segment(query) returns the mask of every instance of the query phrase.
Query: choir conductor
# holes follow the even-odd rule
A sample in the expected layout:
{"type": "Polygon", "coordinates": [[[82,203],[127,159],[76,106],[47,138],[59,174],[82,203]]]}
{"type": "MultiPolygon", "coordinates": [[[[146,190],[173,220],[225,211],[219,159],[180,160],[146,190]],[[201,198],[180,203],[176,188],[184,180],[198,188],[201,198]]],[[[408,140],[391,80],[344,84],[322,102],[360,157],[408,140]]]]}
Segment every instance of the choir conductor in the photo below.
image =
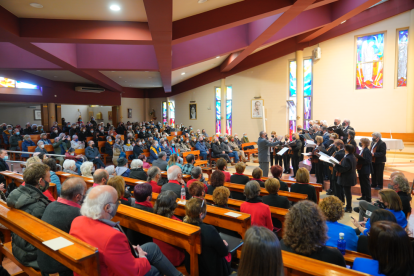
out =
{"type": "Polygon", "coordinates": [[[266,177],[268,176],[269,166],[269,161],[270,163],[269,156],[269,147],[273,147],[279,145],[280,141],[273,142],[269,141],[267,137],[267,133],[265,131],[261,131],[259,135],[261,135],[260,136],[257,143],[258,147],[258,152],[259,166],[262,170],[263,172],[263,176],[266,177]]]}

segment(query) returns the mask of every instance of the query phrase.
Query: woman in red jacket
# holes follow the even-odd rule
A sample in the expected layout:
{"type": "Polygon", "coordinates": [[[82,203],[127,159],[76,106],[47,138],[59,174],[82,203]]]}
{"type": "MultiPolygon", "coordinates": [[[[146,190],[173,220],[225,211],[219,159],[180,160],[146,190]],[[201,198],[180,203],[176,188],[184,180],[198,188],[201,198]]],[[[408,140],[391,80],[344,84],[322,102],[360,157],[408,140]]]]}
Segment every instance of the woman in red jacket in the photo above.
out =
{"type": "MultiPolygon", "coordinates": [[[[177,199],[176,195],[173,191],[169,190],[161,193],[158,196],[154,206],[154,213],[162,216],[170,218],[175,220],[182,221],[182,220],[174,216],[174,212],[177,206],[176,198],[177,199]]],[[[184,261],[185,257],[184,250],[154,238],[153,242],[158,245],[161,251],[168,260],[175,266],[180,266],[184,261]]]]}
{"type": "Polygon", "coordinates": [[[273,226],[270,209],[268,205],[264,204],[260,196],[260,184],[256,181],[250,181],[245,185],[244,193],[246,197],[246,201],[240,207],[240,212],[247,213],[251,215],[251,224],[253,225],[262,226],[267,228],[273,232],[273,226]]]}

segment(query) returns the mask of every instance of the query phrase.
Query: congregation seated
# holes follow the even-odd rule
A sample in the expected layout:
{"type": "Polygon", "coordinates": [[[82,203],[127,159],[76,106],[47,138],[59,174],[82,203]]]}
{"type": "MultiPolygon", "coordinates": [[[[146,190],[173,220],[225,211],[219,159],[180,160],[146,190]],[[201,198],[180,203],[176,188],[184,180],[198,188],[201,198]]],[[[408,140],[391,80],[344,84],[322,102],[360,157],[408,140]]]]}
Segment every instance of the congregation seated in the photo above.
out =
{"type": "Polygon", "coordinates": [[[195,160],[195,156],[192,154],[188,154],[186,157],[186,161],[187,163],[182,166],[182,170],[183,174],[191,174],[191,172],[194,167],[195,160]]]}
{"type": "MultiPolygon", "coordinates": [[[[278,195],[278,191],[280,190],[280,183],[278,179],[274,178],[269,178],[265,183],[265,187],[269,194],[270,195],[263,196],[262,199],[263,203],[270,206],[275,207],[281,208],[288,209],[291,207],[290,203],[287,197],[278,195]]],[[[282,228],[282,223],[276,218],[272,218],[272,220],[274,227],[278,228],[282,228]]]]}
{"type": "Polygon", "coordinates": [[[94,163],[87,161],[83,163],[80,168],[81,174],[81,176],[86,177],[92,177],[92,174],[93,164],[94,163]]]}
{"type": "Polygon", "coordinates": [[[251,215],[251,224],[253,225],[262,226],[267,228],[273,232],[273,224],[270,210],[269,206],[263,203],[260,194],[261,190],[258,181],[252,180],[246,184],[244,189],[244,193],[246,197],[246,201],[241,204],[240,208],[240,212],[247,213],[251,215]]]}
{"type": "Polygon", "coordinates": [[[205,193],[207,193],[208,189],[208,185],[205,183],[207,183],[204,178],[203,175],[203,173],[201,167],[194,167],[194,165],[190,173],[192,178],[192,179],[187,182],[187,188],[192,183],[196,181],[198,181],[202,183],[203,184],[205,193]]]}
{"type": "MultiPolygon", "coordinates": [[[[407,225],[407,221],[405,213],[404,215],[401,199],[395,191],[390,189],[380,190],[378,194],[379,200],[379,208],[385,209],[391,212],[395,217],[398,224],[404,229],[407,225]]],[[[371,225],[371,221],[369,217],[364,226],[359,222],[355,220],[353,222],[357,228],[356,230],[357,234],[368,235],[371,225]]]]}
{"type": "Polygon", "coordinates": [[[13,130],[12,135],[10,135],[9,142],[10,150],[15,151],[20,151],[19,142],[20,141],[24,140],[23,139],[18,128],[17,128],[13,130]]]}
{"type": "MultiPolygon", "coordinates": [[[[176,194],[172,191],[164,191],[158,195],[153,208],[155,214],[170,218],[171,219],[179,221],[183,221],[181,219],[177,218],[174,214],[177,204],[176,200],[177,198],[176,194]]],[[[158,245],[161,251],[168,260],[175,266],[180,266],[184,261],[185,257],[184,250],[171,245],[160,240],[154,238],[153,242],[158,245]]]]}
{"type": "Polygon", "coordinates": [[[122,157],[117,160],[118,167],[117,165],[116,169],[116,173],[118,176],[129,177],[131,171],[130,170],[128,167],[128,160],[126,158],[122,157]]]}
{"type": "Polygon", "coordinates": [[[113,156],[113,152],[112,145],[113,144],[111,136],[107,136],[106,139],[104,150],[105,154],[107,154],[107,155],[112,157],[113,156]]]}
{"type": "Polygon", "coordinates": [[[240,162],[235,165],[236,173],[235,172],[232,176],[231,174],[230,181],[231,183],[242,184],[246,184],[250,179],[248,176],[244,175],[243,174],[245,170],[246,166],[243,162],[240,162]]]}
{"type": "Polygon", "coordinates": [[[188,189],[189,193],[191,196],[192,197],[203,199],[204,199],[205,195],[205,193],[204,184],[198,181],[194,181],[190,183],[192,184],[187,184],[188,189]]]}
{"type": "Polygon", "coordinates": [[[395,275],[404,276],[412,276],[414,273],[414,255],[412,246],[409,238],[405,230],[401,226],[396,223],[388,221],[377,221],[372,226],[369,232],[368,245],[370,251],[373,259],[355,258],[353,265],[354,270],[377,276],[391,276],[395,275]]]}
{"type": "Polygon", "coordinates": [[[392,189],[397,193],[401,200],[403,211],[405,215],[406,216],[411,213],[411,199],[412,201],[411,192],[411,188],[407,179],[404,175],[397,175],[396,177],[392,178],[391,177],[391,181],[392,189]]]}
{"type": "Polygon", "coordinates": [[[264,227],[251,226],[246,232],[240,259],[237,276],[264,275],[280,276],[284,275],[284,269],[281,248],[278,238],[273,232],[264,227]]]}
{"type": "Polygon", "coordinates": [[[113,177],[117,175],[116,174],[115,168],[116,169],[114,165],[110,165],[106,167],[105,166],[105,170],[108,174],[110,179],[111,178],[113,177]]]}
{"type": "Polygon", "coordinates": [[[308,200],[304,200],[296,203],[285,216],[283,239],[281,241],[281,249],[293,253],[305,256],[314,259],[344,267],[345,267],[345,260],[339,249],[327,247],[326,243],[328,239],[325,218],[321,211],[314,202],[308,200]]]}
{"type": "Polygon", "coordinates": [[[114,143],[113,148],[112,163],[116,166],[118,166],[117,160],[121,157],[125,157],[125,154],[123,150],[122,144],[122,140],[118,139],[116,139],[114,143]]]}
{"type": "Polygon", "coordinates": [[[218,207],[228,209],[233,210],[232,208],[228,207],[228,200],[230,196],[230,191],[227,187],[221,186],[220,186],[215,189],[212,196],[213,198],[214,205],[218,207]]]}
{"type": "Polygon", "coordinates": [[[250,180],[254,180],[258,182],[260,186],[264,188],[265,187],[264,183],[261,179],[263,176],[263,172],[261,168],[257,167],[252,171],[252,179],[250,180]]]}
{"type": "MultiPolygon", "coordinates": [[[[39,219],[41,219],[46,208],[50,202],[46,196],[41,192],[47,189],[51,180],[50,177],[50,168],[44,164],[37,162],[28,166],[23,174],[25,185],[21,185],[16,189],[11,192],[7,199],[7,206],[12,208],[19,209],[39,219]]],[[[23,238],[12,232],[12,248],[14,256],[22,265],[39,269],[37,258],[37,248],[30,244],[23,238]]]]}
{"type": "Polygon", "coordinates": [[[208,186],[208,190],[207,193],[212,196],[214,191],[217,187],[224,186],[225,180],[225,176],[223,172],[218,170],[217,170],[212,173],[210,181],[210,186],[208,186]]]}
{"type": "MultiPolygon", "coordinates": [[[[214,226],[209,225],[202,223],[207,213],[206,201],[198,198],[192,198],[186,202],[186,215],[183,220],[185,222],[194,225],[199,226],[201,231],[201,245],[202,251],[198,258],[199,266],[199,276],[205,276],[218,275],[222,276],[231,274],[231,269],[230,265],[231,261],[231,255],[228,251],[227,246],[227,242],[221,238],[218,232],[214,226]]],[[[189,254],[185,251],[185,264],[187,272],[190,272],[190,261],[189,254]]]]}
{"type": "Polygon", "coordinates": [[[119,200],[121,204],[129,206],[131,206],[131,200],[133,200],[132,196],[131,198],[131,194],[125,187],[125,181],[123,177],[121,176],[116,176],[111,178],[110,178],[107,183],[107,185],[114,187],[117,192],[118,196],[118,200],[119,200]]]}
{"type": "MultiPolygon", "coordinates": [[[[159,145],[157,140],[152,140],[150,150],[149,148],[150,156],[149,163],[153,163],[155,160],[159,159],[159,155],[162,151],[160,146],[159,145]]],[[[167,156],[167,155],[164,151],[166,158],[167,156]]]]}
{"type": "Polygon", "coordinates": [[[217,160],[216,165],[218,170],[223,172],[225,176],[225,182],[230,182],[230,178],[231,176],[230,172],[226,171],[227,169],[227,163],[225,159],[221,158],[217,160]]]}
{"type": "Polygon", "coordinates": [[[142,154],[138,156],[138,159],[142,161],[143,163],[143,168],[145,169],[149,169],[151,166],[152,165],[147,162],[147,157],[143,154],[142,154]]]}
{"type": "Polygon", "coordinates": [[[281,180],[282,172],[283,174],[283,169],[282,167],[278,165],[275,165],[270,168],[270,173],[271,171],[272,176],[278,180],[280,184],[280,189],[278,190],[285,191],[289,191],[289,188],[287,184],[281,180]]]}
{"type": "Polygon", "coordinates": [[[166,169],[168,170],[171,166],[177,166],[181,168],[182,170],[182,165],[178,162],[178,158],[177,154],[171,154],[169,159],[168,164],[166,169]]]}
{"type": "MultiPolygon", "coordinates": [[[[46,208],[42,216],[42,220],[47,223],[67,233],[69,233],[71,226],[73,220],[80,215],[80,211],[81,205],[85,197],[86,189],[87,189],[85,181],[79,177],[68,177],[62,184],[61,194],[57,201],[50,203],[46,208]]],[[[59,275],[73,275],[73,272],[65,266],[60,263],[53,258],[42,251],[38,249],[37,254],[37,260],[40,270],[45,274],[52,274],[59,273],[59,275]]]]}
{"type": "Polygon", "coordinates": [[[142,169],[143,164],[142,160],[136,159],[134,159],[133,161],[132,159],[130,173],[128,177],[132,178],[146,181],[148,177],[147,173],[142,169]]]}
{"type": "Polygon", "coordinates": [[[80,167],[82,164],[83,160],[84,160],[82,155],[75,155],[75,149],[73,148],[69,148],[67,152],[65,152],[65,159],[68,160],[73,160],[75,162],[77,169],[78,172],[80,172],[80,167]]]}
{"type": "MultiPolygon", "coordinates": [[[[372,225],[376,223],[374,222],[381,221],[387,221],[397,223],[397,221],[394,215],[390,211],[383,209],[378,209],[374,211],[373,211],[370,219],[372,224],[372,225]]],[[[359,252],[364,254],[371,255],[368,245],[369,236],[367,235],[361,235],[358,237],[357,248],[357,252],[359,252]]]]}
{"type": "Polygon", "coordinates": [[[152,162],[152,166],[156,166],[156,167],[160,168],[161,171],[166,171],[167,169],[168,164],[167,160],[167,156],[165,152],[162,152],[158,153],[158,159],[157,159],[152,162]]]}
{"type": "Polygon", "coordinates": [[[56,184],[57,191],[57,195],[59,196],[61,191],[61,184],[60,179],[56,174],[57,170],[58,171],[57,167],[56,162],[53,158],[49,158],[42,163],[46,164],[50,169],[50,178],[52,183],[56,184]]]}
{"type": "Polygon", "coordinates": [[[68,159],[64,161],[63,166],[63,172],[70,173],[70,174],[79,175],[77,172],[77,168],[76,164],[74,160],[73,160],[68,159]]]}
{"type": "MultiPolygon", "coordinates": [[[[40,188],[41,191],[47,198],[50,202],[56,201],[55,200],[51,192],[48,190],[49,186],[49,182],[47,181],[46,185],[40,188]]],[[[26,169],[33,165],[34,164],[43,164],[42,158],[41,160],[39,157],[40,156],[34,156],[26,160],[26,169]]],[[[22,186],[25,186],[25,182],[24,183],[23,181],[22,186]]],[[[46,160],[47,160],[47,158],[43,159],[46,160]]],[[[50,173],[49,174],[50,176],[50,173]]]]}
{"type": "Polygon", "coordinates": [[[339,233],[343,233],[346,244],[346,250],[357,251],[358,238],[353,228],[347,225],[338,222],[344,215],[344,209],[342,205],[342,201],[335,196],[330,196],[325,198],[319,203],[319,207],[324,215],[326,219],[326,224],[328,229],[327,236],[328,234],[328,239],[326,243],[327,246],[336,247],[337,245],[337,241],[339,238],[339,233]]]}
{"type": "MultiPolygon", "coordinates": [[[[54,150],[53,154],[60,155],[61,155],[62,150],[61,149],[61,145],[63,141],[63,140],[60,139],[60,137],[56,137],[54,140],[54,142],[52,144],[54,150]]],[[[64,159],[62,156],[54,156],[52,157],[58,160],[61,166],[63,165],[64,159]]]]}
{"type": "MultiPolygon", "coordinates": [[[[51,139],[54,139],[59,136],[59,131],[57,127],[52,127],[51,133],[50,135],[51,139]]],[[[34,133],[32,132],[32,134],[36,134],[34,133]]]]}
{"type": "Polygon", "coordinates": [[[124,152],[131,151],[133,151],[133,148],[135,144],[132,142],[131,141],[130,137],[129,139],[128,137],[125,141],[125,145],[124,143],[123,148],[124,152]]]}
{"type": "MultiPolygon", "coordinates": [[[[26,135],[23,137],[22,148],[21,150],[25,152],[28,152],[28,147],[30,146],[34,146],[36,145],[31,139],[30,135],[26,135]]],[[[26,158],[28,158],[32,156],[28,154],[27,154],[22,154],[21,157],[26,158]]]]}
{"type": "Polygon", "coordinates": [[[43,141],[39,140],[37,143],[37,148],[36,146],[35,152],[37,152],[46,154],[48,153],[44,148],[45,145],[44,145],[43,141]]]}
{"type": "Polygon", "coordinates": [[[152,187],[152,191],[155,193],[161,193],[161,186],[158,185],[159,182],[162,177],[161,176],[161,171],[158,167],[154,166],[152,166],[152,167],[148,169],[147,174],[148,176],[146,180],[152,187]]]}
{"type": "Polygon", "coordinates": [[[161,189],[162,193],[164,191],[171,190],[176,194],[178,198],[181,198],[181,190],[182,186],[184,186],[186,194],[186,198],[188,201],[191,197],[191,196],[188,191],[188,189],[185,185],[185,183],[182,177],[182,172],[180,167],[176,166],[171,166],[167,171],[167,173],[168,183],[163,185],[161,189]]]}
{"type": "Polygon", "coordinates": [[[81,215],[73,220],[70,232],[71,235],[98,249],[99,255],[99,268],[101,275],[144,275],[148,273],[152,275],[159,273],[162,275],[172,276],[181,275],[161,252],[156,244],[150,243],[139,245],[133,244],[131,248],[128,239],[119,224],[111,221],[115,215],[119,205],[117,193],[113,187],[106,185],[93,188],[88,194],[81,208],[81,215]]]}
{"type": "Polygon", "coordinates": [[[299,193],[308,195],[308,200],[310,200],[316,203],[317,201],[316,192],[315,187],[309,184],[310,179],[309,172],[306,168],[299,168],[296,174],[296,183],[292,184],[290,188],[290,192],[299,193]]]}
{"type": "Polygon", "coordinates": [[[71,143],[71,147],[75,149],[85,149],[85,143],[81,141],[79,141],[78,137],[76,134],[71,136],[72,138],[71,143]]]}
{"type": "Polygon", "coordinates": [[[195,149],[200,151],[200,158],[201,156],[203,160],[207,160],[207,156],[209,153],[209,151],[206,145],[205,145],[203,136],[200,135],[198,141],[195,145],[195,149]]]}
{"type": "Polygon", "coordinates": [[[105,166],[102,160],[100,159],[101,155],[98,149],[99,148],[94,147],[95,142],[92,140],[88,142],[88,146],[85,150],[85,155],[88,159],[88,161],[90,161],[97,166],[98,169],[105,166]]]}
{"type": "Polygon", "coordinates": [[[143,155],[144,150],[143,143],[142,145],[141,139],[138,139],[136,142],[134,148],[133,146],[133,151],[135,158],[138,158],[142,153],[143,155]]]}
{"type": "Polygon", "coordinates": [[[231,162],[229,157],[221,147],[219,141],[217,137],[213,137],[211,144],[211,157],[216,158],[222,158],[229,163],[231,162]]]}

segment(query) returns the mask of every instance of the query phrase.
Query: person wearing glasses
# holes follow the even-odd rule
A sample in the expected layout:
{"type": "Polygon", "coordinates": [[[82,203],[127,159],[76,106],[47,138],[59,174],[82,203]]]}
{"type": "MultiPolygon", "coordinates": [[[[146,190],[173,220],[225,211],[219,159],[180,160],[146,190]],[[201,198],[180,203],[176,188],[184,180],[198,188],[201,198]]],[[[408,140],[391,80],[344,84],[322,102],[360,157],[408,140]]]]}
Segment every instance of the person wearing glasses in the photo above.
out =
{"type": "MultiPolygon", "coordinates": [[[[231,260],[231,256],[227,249],[228,245],[226,241],[222,239],[214,226],[205,224],[203,222],[207,212],[206,201],[198,198],[193,198],[187,201],[185,209],[186,209],[186,215],[183,221],[186,223],[201,227],[201,241],[202,251],[198,258],[199,264],[199,276],[209,276],[211,275],[224,276],[230,275],[232,271],[230,267],[231,260]]],[[[185,252],[186,255],[185,262],[186,269],[189,274],[190,271],[190,259],[189,254],[185,252]]]]}
{"type": "Polygon", "coordinates": [[[99,252],[99,270],[102,275],[147,275],[155,275],[159,274],[164,275],[178,276],[182,275],[162,253],[157,245],[153,243],[148,243],[141,245],[130,245],[130,244],[121,226],[117,223],[110,221],[115,215],[120,204],[117,192],[114,188],[108,185],[94,187],[88,194],[80,210],[82,216],[75,218],[72,223],[70,231],[71,235],[97,248],[99,252]]]}

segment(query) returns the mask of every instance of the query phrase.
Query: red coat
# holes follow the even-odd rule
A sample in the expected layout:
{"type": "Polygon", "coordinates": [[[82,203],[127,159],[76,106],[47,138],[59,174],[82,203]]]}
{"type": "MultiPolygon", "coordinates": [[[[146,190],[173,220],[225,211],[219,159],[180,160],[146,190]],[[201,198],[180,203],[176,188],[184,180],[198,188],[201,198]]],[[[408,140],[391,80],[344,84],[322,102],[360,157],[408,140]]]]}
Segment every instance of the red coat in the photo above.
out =
{"type": "Polygon", "coordinates": [[[251,216],[251,223],[252,225],[263,226],[267,228],[272,231],[273,231],[273,226],[270,209],[269,206],[263,203],[259,202],[255,203],[245,202],[241,204],[240,209],[241,212],[250,214],[251,216]]]}
{"type": "MultiPolygon", "coordinates": [[[[171,245],[162,241],[153,238],[153,242],[158,245],[161,251],[168,260],[176,267],[181,265],[184,261],[185,257],[184,250],[171,245]]],[[[171,219],[176,219],[174,220],[182,221],[181,220],[174,216],[173,215],[171,219]]]]}
{"type": "Polygon", "coordinates": [[[157,182],[153,181],[150,181],[149,183],[152,187],[152,192],[155,193],[161,193],[161,186],[158,186],[157,182]]]}
{"type": "Polygon", "coordinates": [[[113,276],[117,275],[122,276],[142,276],[149,272],[151,268],[149,261],[145,258],[136,258],[132,255],[128,240],[125,234],[100,221],[91,219],[84,216],[79,216],[73,220],[70,231],[71,235],[97,248],[99,252],[100,274],[102,276],[113,276]]]}

